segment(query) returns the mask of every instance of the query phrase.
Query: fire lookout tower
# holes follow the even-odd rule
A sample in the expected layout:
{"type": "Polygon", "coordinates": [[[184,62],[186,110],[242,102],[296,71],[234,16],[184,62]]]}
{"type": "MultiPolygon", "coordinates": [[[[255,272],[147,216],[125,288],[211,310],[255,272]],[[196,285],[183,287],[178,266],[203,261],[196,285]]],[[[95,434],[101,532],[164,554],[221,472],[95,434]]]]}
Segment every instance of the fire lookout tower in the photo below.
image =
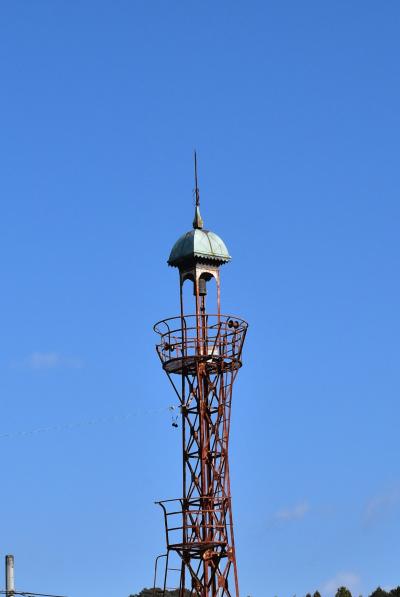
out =
{"type": "Polygon", "coordinates": [[[170,555],[179,555],[179,597],[239,597],[239,589],[234,539],[229,472],[228,453],[232,392],[234,381],[242,364],[241,356],[248,323],[239,318],[220,314],[220,267],[231,259],[225,244],[216,234],[203,228],[197,179],[197,165],[195,156],[195,215],[192,229],[179,238],[173,247],[168,262],[169,266],[178,267],[180,284],[180,315],[159,322],[153,327],[159,335],[157,354],[179,400],[182,432],[182,498],[157,502],[163,509],[167,548],[163,595],[166,589],[170,555]],[[211,315],[207,310],[207,285],[213,278],[216,282],[217,296],[217,312],[211,315]],[[195,308],[195,315],[187,315],[185,310],[183,286],[188,279],[193,286],[194,301],[189,313],[195,308]]]}

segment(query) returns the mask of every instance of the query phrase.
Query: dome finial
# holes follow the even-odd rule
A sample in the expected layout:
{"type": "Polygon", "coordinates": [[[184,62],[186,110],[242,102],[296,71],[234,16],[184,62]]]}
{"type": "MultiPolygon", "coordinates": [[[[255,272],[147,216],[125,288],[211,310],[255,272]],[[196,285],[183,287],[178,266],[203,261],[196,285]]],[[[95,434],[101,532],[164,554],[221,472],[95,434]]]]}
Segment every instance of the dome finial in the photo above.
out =
{"type": "Polygon", "coordinates": [[[203,221],[200,212],[200,198],[198,185],[197,170],[197,154],[194,150],[194,156],[195,178],[195,216],[193,222],[193,229],[203,229],[203,221]]]}

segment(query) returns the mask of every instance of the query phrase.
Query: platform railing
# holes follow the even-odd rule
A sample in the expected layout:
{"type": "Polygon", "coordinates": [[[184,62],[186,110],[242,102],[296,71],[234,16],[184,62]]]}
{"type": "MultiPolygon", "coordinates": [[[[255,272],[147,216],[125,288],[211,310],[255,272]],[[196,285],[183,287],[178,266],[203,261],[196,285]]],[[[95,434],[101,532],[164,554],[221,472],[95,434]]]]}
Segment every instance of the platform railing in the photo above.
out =
{"type": "Polygon", "coordinates": [[[227,521],[227,512],[229,508],[229,498],[209,498],[205,497],[194,500],[180,499],[167,500],[156,502],[163,509],[167,549],[181,549],[197,551],[208,549],[213,546],[224,546],[227,541],[227,528],[231,525],[227,521]]]}
{"type": "Polygon", "coordinates": [[[162,320],[155,324],[154,329],[161,338],[156,348],[163,364],[173,359],[182,359],[197,357],[202,357],[206,359],[218,358],[223,359],[240,359],[244,340],[248,325],[244,320],[231,315],[213,315],[208,314],[200,316],[190,315],[174,317],[162,320]]]}

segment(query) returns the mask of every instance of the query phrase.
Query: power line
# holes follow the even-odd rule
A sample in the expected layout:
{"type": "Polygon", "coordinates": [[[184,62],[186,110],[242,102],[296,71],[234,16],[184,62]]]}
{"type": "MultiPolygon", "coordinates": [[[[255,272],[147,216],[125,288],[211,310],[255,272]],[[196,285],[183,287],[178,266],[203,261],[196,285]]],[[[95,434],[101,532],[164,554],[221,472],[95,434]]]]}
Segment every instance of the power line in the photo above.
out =
{"type": "Polygon", "coordinates": [[[18,591],[14,590],[10,591],[0,590],[0,594],[4,594],[11,593],[14,595],[24,595],[28,597],[30,596],[47,597],[65,597],[65,596],[36,593],[28,591],[18,591]]]}
{"type": "Polygon", "coordinates": [[[33,429],[13,431],[0,434],[0,439],[10,439],[18,437],[28,436],[53,432],[53,433],[72,430],[75,429],[103,424],[123,422],[131,418],[165,413],[176,408],[169,406],[156,409],[139,410],[128,413],[109,416],[107,417],[99,417],[87,420],[78,421],[50,426],[33,429]]]}

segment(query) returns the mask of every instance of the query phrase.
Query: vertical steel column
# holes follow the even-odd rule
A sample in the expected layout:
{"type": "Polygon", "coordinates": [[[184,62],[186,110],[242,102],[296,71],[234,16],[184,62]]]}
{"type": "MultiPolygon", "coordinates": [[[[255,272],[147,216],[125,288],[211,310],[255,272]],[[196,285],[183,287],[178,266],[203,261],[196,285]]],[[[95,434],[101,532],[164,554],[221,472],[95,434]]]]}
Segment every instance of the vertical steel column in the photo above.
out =
{"type": "Polygon", "coordinates": [[[14,575],[14,555],[5,555],[5,568],[6,590],[6,597],[13,597],[15,592],[14,575]]]}

